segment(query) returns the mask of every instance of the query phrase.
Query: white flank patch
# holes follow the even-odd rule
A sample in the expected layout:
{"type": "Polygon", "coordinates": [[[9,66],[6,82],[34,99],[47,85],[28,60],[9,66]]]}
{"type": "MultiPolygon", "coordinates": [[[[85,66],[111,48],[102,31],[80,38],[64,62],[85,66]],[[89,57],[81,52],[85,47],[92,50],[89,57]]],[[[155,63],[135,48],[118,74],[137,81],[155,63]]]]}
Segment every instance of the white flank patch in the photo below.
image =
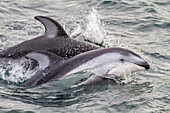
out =
{"type": "Polygon", "coordinates": [[[33,59],[37,61],[38,61],[39,67],[39,69],[44,69],[50,65],[50,61],[48,57],[48,56],[45,55],[40,53],[30,53],[26,55],[28,58],[33,59]]]}
{"type": "Polygon", "coordinates": [[[136,62],[140,63],[145,62],[144,60],[138,57],[132,55],[128,56],[121,55],[120,53],[116,53],[112,52],[113,53],[109,53],[103,54],[90,60],[87,62],[77,67],[71,71],[66,74],[67,75],[68,75],[79,72],[84,70],[91,69],[96,69],[94,70],[95,74],[96,72],[101,75],[104,75],[108,73],[108,71],[113,70],[109,73],[114,72],[116,76],[117,75],[119,76],[123,74],[124,73],[137,72],[135,71],[146,69],[142,67],[134,64],[136,62]],[[121,59],[125,59],[125,61],[123,62],[119,60],[121,59]],[[133,63],[130,63],[131,62],[133,63]]]}
{"type": "Polygon", "coordinates": [[[75,73],[88,69],[91,69],[96,68],[109,63],[113,63],[113,64],[117,62],[117,58],[118,59],[122,56],[118,53],[108,53],[101,55],[92,59],[93,60],[90,60],[87,62],[77,67],[71,71],[66,74],[65,76],[75,73]]]}

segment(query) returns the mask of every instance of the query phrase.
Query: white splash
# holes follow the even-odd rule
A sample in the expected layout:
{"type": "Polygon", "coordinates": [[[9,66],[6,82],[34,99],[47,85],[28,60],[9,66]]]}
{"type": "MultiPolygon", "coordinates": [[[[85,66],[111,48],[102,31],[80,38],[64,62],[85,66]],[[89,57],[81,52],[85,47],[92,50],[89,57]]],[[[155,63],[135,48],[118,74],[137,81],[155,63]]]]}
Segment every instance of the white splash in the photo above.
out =
{"type": "Polygon", "coordinates": [[[82,33],[82,29],[80,25],[75,22],[74,24],[75,28],[74,29],[70,35],[71,39],[72,38],[76,37],[82,33]]]}
{"type": "Polygon", "coordinates": [[[101,23],[99,19],[98,18],[98,12],[94,9],[92,9],[92,10],[88,16],[87,15],[87,20],[86,31],[82,34],[86,37],[84,38],[92,42],[94,42],[99,44],[103,43],[103,42],[105,35],[104,37],[105,32],[104,34],[104,29],[102,29],[101,23]]]}
{"type": "Polygon", "coordinates": [[[8,82],[19,83],[23,82],[28,79],[35,74],[35,73],[37,69],[37,68],[33,70],[32,71],[31,67],[28,67],[28,69],[25,69],[24,61],[19,62],[21,63],[13,62],[8,62],[8,64],[4,65],[3,63],[3,67],[0,68],[0,74],[1,72],[0,77],[1,79],[2,77],[2,79],[7,81],[8,82]]]}

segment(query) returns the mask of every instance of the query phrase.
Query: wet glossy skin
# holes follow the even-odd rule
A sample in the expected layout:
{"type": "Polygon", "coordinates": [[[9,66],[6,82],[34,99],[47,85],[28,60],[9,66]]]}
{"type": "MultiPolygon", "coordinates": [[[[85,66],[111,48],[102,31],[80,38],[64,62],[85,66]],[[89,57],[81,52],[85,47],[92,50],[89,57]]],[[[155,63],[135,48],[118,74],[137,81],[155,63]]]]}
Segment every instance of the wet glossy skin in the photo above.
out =
{"type": "MultiPolygon", "coordinates": [[[[97,66],[98,66],[109,63],[109,62],[114,64],[115,63],[120,62],[118,63],[123,64],[123,62],[129,62],[140,66],[146,68],[144,69],[149,69],[149,64],[138,55],[128,50],[120,48],[106,48],[104,49],[98,49],[83,53],[76,56],[68,60],[60,60],[60,62],[53,63],[53,64],[48,66],[45,69],[38,72],[31,78],[23,84],[23,86],[30,87],[36,86],[47,82],[53,80],[57,79],[64,76],[81,71],[85,69],[94,68],[97,66]]],[[[37,54],[38,53],[31,53],[27,55],[28,58],[36,60],[35,58],[37,54]]],[[[37,62],[40,64],[42,63],[40,62],[44,62],[44,60],[42,61],[38,59],[37,58],[37,62]]],[[[100,74],[106,74],[111,68],[108,70],[103,71],[106,73],[97,73],[100,74]]],[[[43,53],[42,52],[42,57],[44,57],[43,53]]]]}

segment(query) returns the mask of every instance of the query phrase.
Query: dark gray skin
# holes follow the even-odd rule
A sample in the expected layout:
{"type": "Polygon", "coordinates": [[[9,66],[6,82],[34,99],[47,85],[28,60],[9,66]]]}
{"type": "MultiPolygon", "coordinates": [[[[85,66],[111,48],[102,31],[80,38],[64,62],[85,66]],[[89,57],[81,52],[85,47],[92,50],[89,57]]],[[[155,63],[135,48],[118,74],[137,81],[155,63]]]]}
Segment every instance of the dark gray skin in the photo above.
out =
{"type": "MultiPolygon", "coordinates": [[[[53,61],[55,60],[50,60],[50,64],[49,65],[44,68],[46,69],[41,69],[33,76],[22,85],[23,86],[28,87],[32,87],[48,82],[62,77],[72,70],[81,65],[97,57],[98,56],[109,53],[113,52],[116,53],[120,53],[121,55],[128,56],[131,54],[143,60],[143,62],[132,62],[140,66],[145,67],[145,69],[149,69],[150,68],[149,64],[145,61],[138,55],[137,54],[125,49],[119,48],[107,48],[103,49],[99,49],[90,51],[83,53],[80,54],[68,60],[63,60],[62,58],[50,53],[50,52],[45,51],[41,51],[29,53],[29,54],[25,57],[36,61],[40,64],[44,62],[44,60],[41,60],[38,58],[46,56],[53,56],[54,59],[56,56],[56,62],[53,61]],[[37,53],[38,55],[39,53],[43,56],[37,56],[37,53]]],[[[127,59],[120,59],[120,62],[122,62],[127,59]]],[[[49,59],[45,60],[47,61],[49,59]]],[[[49,57],[48,58],[50,59],[49,57]]]]}
{"type": "Polygon", "coordinates": [[[20,58],[24,56],[28,53],[32,51],[43,50],[51,52],[55,54],[64,58],[70,58],[76,55],[87,51],[92,50],[99,48],[99,47],[89,44],[75,40],[69,38],[69,37],[65,31],[59,23],[52,19],[44,16],[36,16],[35,19],[39,20],[45,27],[45,31],[44,35],[38,37],[24,42],[8,49],[1,52],[0,54],[0,58],[10,58],[15,59],[20,58]]]}

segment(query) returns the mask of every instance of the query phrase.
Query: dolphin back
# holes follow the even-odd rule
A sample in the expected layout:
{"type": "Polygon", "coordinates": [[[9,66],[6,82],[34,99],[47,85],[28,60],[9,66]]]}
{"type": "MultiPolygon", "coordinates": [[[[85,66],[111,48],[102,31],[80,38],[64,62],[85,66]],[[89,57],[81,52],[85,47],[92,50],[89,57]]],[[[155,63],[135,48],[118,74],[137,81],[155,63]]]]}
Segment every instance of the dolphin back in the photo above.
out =
{"type": "Polygon", "coordinates": [[[20,58],[24,56],[30,52],[34,51],[41,50],[49,51],[58,55],[65,58],[70,58],[78,54],[91,50],[99,48],[97,46],[85,43],[80,41],[74,40],[70,38],[69,37],[66,32],[60,24],[54,20],[48,17],[42,16],[36,16],[35,19],[39,21],[44,25],[45,29],[45,33],[41,36],[34,38],[30,40],[25,41],[19,44],[9,48],[0,52],[0,58],[9,58],[16,59],[20,58]]]}

